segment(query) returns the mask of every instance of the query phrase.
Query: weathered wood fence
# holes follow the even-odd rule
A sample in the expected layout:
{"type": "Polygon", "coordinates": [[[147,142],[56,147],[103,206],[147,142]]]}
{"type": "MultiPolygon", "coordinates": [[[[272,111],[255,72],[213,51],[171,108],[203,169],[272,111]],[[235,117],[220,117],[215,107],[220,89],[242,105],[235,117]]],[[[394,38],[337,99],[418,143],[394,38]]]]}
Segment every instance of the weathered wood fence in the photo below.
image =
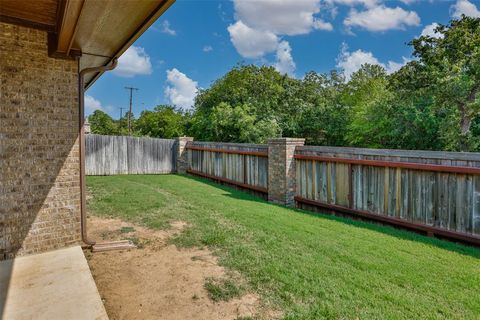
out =
{"type": "Polygon", "coordinates": [[[86,135],[86,175],[106,175],[129,174],[153,174],[170,173],[175,172],[176,166],[176,157],[175,140],[171,139],[141,138],[121,136],[108,136],[92,134],[86,135]]]}
{"type": "Polygon", "coordinates": [[[438,230],[431,230],[422,226],[433,227],[452,232],[480,235],[480,155],[471,153],[407,151],[302,146],[297,148],[295,153],[297,182],[296,195],[297,202],[345,212],[396,224],[407,226],[442,235],[438,230]]]}
{"type": "MultiPolygon", "coordinates": [[[[295,203],[301,207],[315,206],[323,209],[346,213],[424,232],[480,244],[480,171],[480,153],[463,153],[391,150],[306,146],[296,146],[293,157],[295,161],[295,203]]],[[[187,144],[189,168],[186,172],[268,194],[268,173],[269,161],[278,161],[269,159],[268,145],[225,143],[190,142],[187,144]]]]}
{"type": "Polygon", "coordinates": [[[236,185],[259,192],[267,193],[268,175],[268,146],[255,144],[224,143],[198,142],[191,142],[187,146],[190,167],[187,172],[197,175],[236,185]]]}
{"type": "Polygon", "coordinates": [[[252,190],[265,195],[272,201],[282,200],[284,204],[293,204],[305,208],[317,207],[324,210],[341,212],[408,228],[429,234],[443,236],[480,245],[480,153],[464,153],[347,148],[289,145],[293,139],[286,138],[284,147],[279,147],[279,140],[264,145],[254,144],[199,142],[182,138],[178,140],[86,135],[86,175],[140,174],[154,174],[181,171],[252,190]]]}

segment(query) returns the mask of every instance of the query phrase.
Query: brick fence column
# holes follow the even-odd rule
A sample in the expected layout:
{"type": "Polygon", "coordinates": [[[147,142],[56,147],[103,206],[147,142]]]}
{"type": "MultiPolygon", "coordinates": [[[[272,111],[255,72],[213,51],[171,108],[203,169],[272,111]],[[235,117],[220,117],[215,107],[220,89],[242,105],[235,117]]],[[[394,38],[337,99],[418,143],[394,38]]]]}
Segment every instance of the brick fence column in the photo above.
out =
{"type": "Polygon", "coordinates": [[[176,153],[177,157],[176,165],[177,173],[184,174],[185,174],[187,169],[188,169],[189,164],[188,163],[188,150],[184,147],[186,147],[187,143],[192,141],[195,139],[192,137],[178,137],[177,139],[176,137],[177,155],[176,153]]]}
{"type": "Polygon", "coordinates": [[[295,202],[294,202],[296,178],[295,164],[294,155],[296,146],[303,146],[305,139],[297,138],[277,138],[268,141],[268,201],[279,204],[290,206],[294,206],[295,202]]]}

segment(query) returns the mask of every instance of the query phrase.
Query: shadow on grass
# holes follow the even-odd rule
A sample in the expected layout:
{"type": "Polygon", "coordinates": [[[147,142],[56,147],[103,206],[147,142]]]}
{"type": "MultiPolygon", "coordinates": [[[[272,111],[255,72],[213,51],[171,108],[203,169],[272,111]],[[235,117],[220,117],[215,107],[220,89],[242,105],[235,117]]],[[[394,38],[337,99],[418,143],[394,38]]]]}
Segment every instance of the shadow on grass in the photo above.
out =
{"type": "Polygon", "coordinates": [[[413,232],[391,226],[380,224],[376,222],[368,222],[364,220],[332,215],[333,214],[309,211],[303,209],[291,208],[271,203],[261,198],[250,193],[228,185],[218,183],[214,181],[205,178],[188,175],[181,175],[184,177],[202,183],[207,184],[218,189],[225,191],[224,196],[238,200],[255,202],[277,207],[293,211],[299,214],[310,216],[319,219],[327,219],[333,221],[360,228],[364,228],[373,231],[382,233],[399,239],[418,242],[437,247],[446,250],[480,259],[480,249],[459,243],[426,236],[413,232]]]}

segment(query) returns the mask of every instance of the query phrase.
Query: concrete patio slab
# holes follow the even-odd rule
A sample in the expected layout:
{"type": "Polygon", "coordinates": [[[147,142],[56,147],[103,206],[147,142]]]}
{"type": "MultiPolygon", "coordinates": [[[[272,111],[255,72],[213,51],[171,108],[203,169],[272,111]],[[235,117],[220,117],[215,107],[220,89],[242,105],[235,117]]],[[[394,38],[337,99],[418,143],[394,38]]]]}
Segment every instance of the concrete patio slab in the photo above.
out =
{"type": "Polygon", "coordinates": [[[99,320],[108,319],[106,312],[84,255],[80,247],[72,247],[0,262],[0,318],[5,320],[42,319],[58,319],[99,320]]]}

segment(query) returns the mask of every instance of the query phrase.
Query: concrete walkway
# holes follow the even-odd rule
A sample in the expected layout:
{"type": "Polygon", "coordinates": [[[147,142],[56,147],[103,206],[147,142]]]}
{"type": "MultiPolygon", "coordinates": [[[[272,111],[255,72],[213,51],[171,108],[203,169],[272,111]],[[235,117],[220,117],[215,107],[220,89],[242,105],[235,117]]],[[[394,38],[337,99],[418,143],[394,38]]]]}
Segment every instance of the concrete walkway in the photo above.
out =
{"type": "Polygon", "coordinates": [[[11,320],[36,319],[44,319],[103,320],[108,318],[96,286],[84,255],[80,247],[76,246],[40,254],[22,257],[0,262],[0,319],[11,320]]]}

